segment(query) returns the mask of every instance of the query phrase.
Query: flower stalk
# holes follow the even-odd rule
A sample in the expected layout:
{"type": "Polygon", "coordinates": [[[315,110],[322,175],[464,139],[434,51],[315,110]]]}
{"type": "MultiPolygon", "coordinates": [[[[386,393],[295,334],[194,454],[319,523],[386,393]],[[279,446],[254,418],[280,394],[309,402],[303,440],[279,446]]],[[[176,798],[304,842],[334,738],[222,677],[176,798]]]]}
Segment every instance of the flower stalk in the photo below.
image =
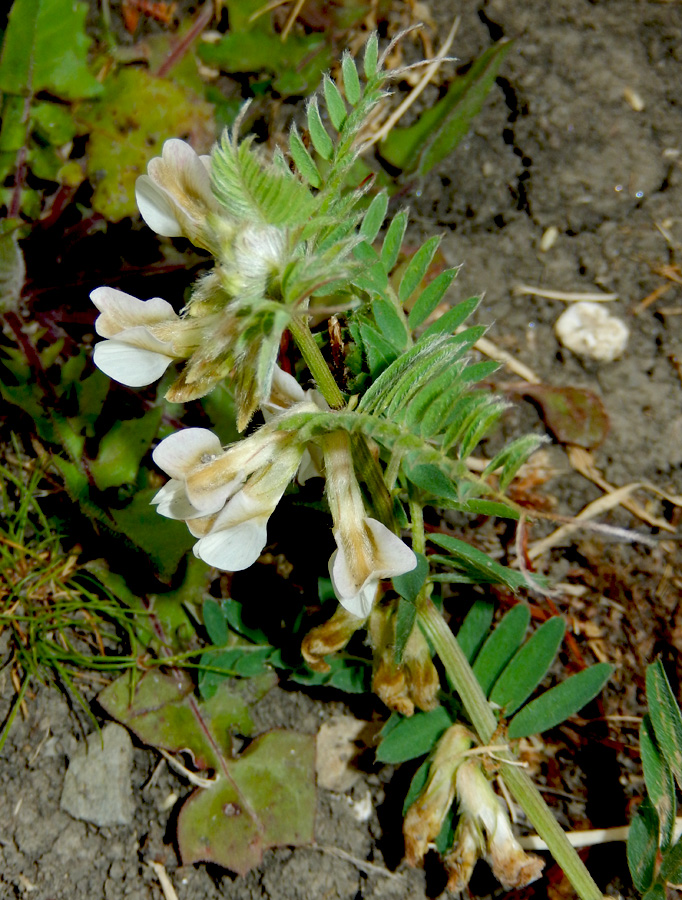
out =
{"type": "MultiPolygon", "coordinates": [[[[530,778],[522,768],[515,764],[510,750],[496,753],[504,759],[502,773],[506,784],[534,827],[573,886],[581,900],[603,900],[603,895],[530,778]]],[[[459,695],[479,737],[484,742],[489,742],[493,735],[497,724],[492,710],[468,662],[448,625],[431,601],[427,600],[418,611],[418,620],[423,631],[432,644],[443,664],[449,679],[459,695]]]]}

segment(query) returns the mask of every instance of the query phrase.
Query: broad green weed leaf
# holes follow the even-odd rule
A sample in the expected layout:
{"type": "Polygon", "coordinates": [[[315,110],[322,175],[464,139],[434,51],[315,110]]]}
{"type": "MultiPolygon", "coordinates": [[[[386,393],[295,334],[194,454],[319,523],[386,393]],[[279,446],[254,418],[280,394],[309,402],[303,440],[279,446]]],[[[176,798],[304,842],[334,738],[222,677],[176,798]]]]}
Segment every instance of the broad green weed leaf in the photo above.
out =
{"type": "Polygon", "coordinates": [[[101,440],[97,457],[90,464],[90,470],[97,486],[100,490],[135,482],[142,459],[149,449],[159,427],[163,411],[160,406],[149,410],[141,419],[120,419],[101,440]]]}
{"type": "Polygon", "coordinates": [[[663,850],[668,848],[672,839],[676,809],[675,785],[672,773],[661,753],[656,743],[649,715],[645,715],[640,726],[640,747],[642,763],[646,786],[649,797],[657,812],[659,817],[661,831],[660,842],[663,850]]]}
{"type": "Polygon", "coordinates": [[[281,35],[260,27],[244,32],[233,28],[216,43],[200,43],[197,53],[204,63],[228,73],[268,72],[273,76],[272,88],[284,96],[301,95],[308,93],[316,88],[324,71],[330,68],[333,61],[328,40],[321,34],[289,34],[286,42],[282,42],[281,35]]]}
{"type": "Polygon", "coordinates": [[[11,232],[0,235],[0,313],[4,314],[10,311],[15,310],[24,284],[26,271],[23,253],[18,243],[16,232],[11,232]]]}
{"type": "Polygon", "coordinates": [[[530,621],[530,610],[525,604],[519,603],[510,610],[505,615],[488,638],[476,658],[473,671],[477,678],[482,689],[487,696],[499,675],[519,648],[523,640],[530,621]]]}
{"type": "Polygon", "coordinates": [[[416,758],[429,752],[434,744],[453,723],[450,715],[444,707],[440,706],[429,712],[415,712],[410,718],[401,718],[388,731],[384,728],[376,755],[378,761],[386,763],[397,763],[416,758]]]}
{"type": "Polygon", "coordinates": [[[153,561],[161,578],[170,577],[176,570],[182,558],[196,541],[182,522],[160,517],[150,502],[156,493],[156,489],[147,489],[137,492],[131,502],[124,508],[110,511],[117,529],[133,543],[142,549],[153,561]]]}
{"type": "Polygon", "coordinates": [[[652,888],[645,893],[642,900],[666,900],[666,892],[664,887],[660,884],[654,884],[652,888]]]}
{"type": "Polygon", "coordinates": [[[492,623],[494,608],[492,603],[479,599],[474,602],[456,636],[461,649],[470,663],[474,660],[483,643],[492,623]]]}
{"type": "Polygon", "coordinates": [[[167,79],[156,78],[143,69],[125,68],[106,79],[104,93],[98,103],[81,106],[78,112],[79,123],[90,130],[87,158],[87,174],[95,188],[92,203],[94,209],[111,221],[118,221],[127,216],[137,216],[134,188],[137,177],[145,172],[148,161],[154,156],[160,155],[164,140],[170,135],[186,135],[198,152],[207,152],[214,138],[213,108],[190,90],[167,79]]]}
{"type": "Polygon", "coordinates": [[[646,692],[650,718],[659,748],[676,779],[678,786],[682,787],[682,716],[661,662],[658,660],[647,668],[646,677],[646,692]]]}
{"type": "Polygon", "coordinates": [[[634,885],[641,894],[647,891],[652,884],[656,856],[658,848],[658,837],[659,829],[657,813],[646,799],[640,806],[630,826],[627,844],[627,856],[628,864],[634,885]]]}
{"type": "Polygon", "coordinates": [[[425,174],[435,165],[447,156],[467,134],[474,118],[480,111],[496,79],[501,63],[511,47],[511,42],[495,44],[479,57],[465,75],[455,78],[445,96],[434,106],[423,113],[415,124],[407,128],[394,128],[380,145],[381,156],[390,164],[407,172],[417,171],[421,175],[425,174]]]}
{"type": "Polygon", "coordinates": [[[0,90],[10,94],[24,95],[47,91],[61,98],[70,100],[96,97],[102,93],[102,86],[90,72],[86,64],[87,52],[91,42],[85,32],[85,20],[87,13],[87,4],[72,0],[15,0],[11,10],[0,59],[0,90]]]}
{"type": "Polygon", "coordinates": [[[191,680],[185,676],[152,672],[142,678],[131,694],[129,678],[118,679],[99,696],[100,703],[113,716],[125,724],[143,741],[173,753],[190,751],[198,771],[212,770],[211,782],[207,787],[196,789],[183,805],[178,818],[177,840],[183,863],[211,862],[243,875],[259,864],[266,849],[282,845],[302,845],[312,842],[315,810],[314,737],[284,730],[262,734],[236,759],[232,753],[232,732],[248,734],[253,728],[246,703],[237,686],[248,683],[225,681],[210,700],[199,701],[193,694],[191,680]]]}
{"type": "MultiPolygon", "coordinates": [[[[599,663],[574,675],[547,691],[522,709],[512,720],[508,729],[509,738],[515,739],[542,732],[554,727],[579,711],[599,693],[613,672],[613,666],[607,663],[599,663]]],[[[502,678],[507,677],[504,672],[502,678]]]]}
{"type": "Polygon", "coordinates": [[[565,631],[565,623],[562,617],[553,617],[541,625],[528,641],[515,655],[505,670],[501,674],[490,695],[491,701],[502,708],[505,715],[510,716],[521,706],[541,682],[555,657],[562,642],[565,631]]]}

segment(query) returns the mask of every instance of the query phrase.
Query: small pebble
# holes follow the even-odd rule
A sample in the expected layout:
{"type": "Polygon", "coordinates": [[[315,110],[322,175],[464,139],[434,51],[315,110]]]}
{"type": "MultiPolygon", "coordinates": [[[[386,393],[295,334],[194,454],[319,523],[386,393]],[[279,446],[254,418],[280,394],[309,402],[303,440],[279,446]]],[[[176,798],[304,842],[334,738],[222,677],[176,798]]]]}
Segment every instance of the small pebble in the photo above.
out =
{"type": "Polygon", "coordinates": [[[623,321],[611,314],[603,304],[584,301],[573,303],[555,322],[555,332],[561,344],[579,356],[608,363],[618,358],[626,347],[629,335],[629,329],[623,321]]]}
{"type": "Polygon", "coordinates": [[[87,739],[87,747],[81,747],[71,759],[65,776],[60,805],[63,810],[75,818],[92,823],[98,826],[126,825],[131,823],[134,810],[131,782],[131,772],[133,757],[133,747],[128,731],[120,725],[111,722],[100,731],[90,734],[87,739]]]}

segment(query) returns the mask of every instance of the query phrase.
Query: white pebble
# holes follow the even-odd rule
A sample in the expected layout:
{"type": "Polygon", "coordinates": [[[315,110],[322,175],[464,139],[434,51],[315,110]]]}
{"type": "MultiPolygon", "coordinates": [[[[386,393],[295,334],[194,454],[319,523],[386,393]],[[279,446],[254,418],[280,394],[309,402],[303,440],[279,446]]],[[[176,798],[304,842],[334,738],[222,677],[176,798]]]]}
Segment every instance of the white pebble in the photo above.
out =
{"type": "Polygon", "coordinates": [[[601,361],[610,362],[619,357],[625,349],[629,335],[629,329],[622,320],[610,314],[603,304],[583,301],[573,304],[560,316],[555,325],[555,331],[560,343],[579,356],[601,361]]]}

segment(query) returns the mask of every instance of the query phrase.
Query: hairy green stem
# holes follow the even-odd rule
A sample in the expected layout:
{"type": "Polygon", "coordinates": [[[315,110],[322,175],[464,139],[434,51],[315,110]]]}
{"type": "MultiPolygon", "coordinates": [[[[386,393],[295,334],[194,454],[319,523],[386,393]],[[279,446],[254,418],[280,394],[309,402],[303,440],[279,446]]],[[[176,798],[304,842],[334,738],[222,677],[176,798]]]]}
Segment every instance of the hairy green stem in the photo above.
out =
{"type": "Polygon", "coordinates": [[[321,393],[326,401],[332,409],[339,410],[345,408],[345,400],[307,324],[299,319],[292,318],[289,327],[291,332],[305,362],[314,378],[321,393]]]}
{"type": "MultiPolygon", "coordinates": [[[[382,523],[395,532],[398,531],[393,511],[393,503],[385,483],[381,468],[369,449],[365,436],[361,434],[351,434],[352,453],[362,480],[364,481],[370,494],[377,517],[382,523]]],[[[345,400],[306,322],[293,318],[290,324],[290,331],[323,397],[332,409],[341,411],[345,406],[345,400]]]]}
{"type": "MultiPolygon", "coordinates": [[[[603,900],[603,895],[599,889],[535,786],[524,770],[515,763],[510,749],[500,754],[505,760],[503,764],[503,776],[505,782],[573,886],[581,900],[603,900]]],[[[420,625],[442,661],[449,679],[463,702],[465,709],[481,740],[488,743],[496,730],[497,722],[492,710],[464,654],[447,624],[432,602],[428,600],[421,605],[418,615],[420,625]]]]}

